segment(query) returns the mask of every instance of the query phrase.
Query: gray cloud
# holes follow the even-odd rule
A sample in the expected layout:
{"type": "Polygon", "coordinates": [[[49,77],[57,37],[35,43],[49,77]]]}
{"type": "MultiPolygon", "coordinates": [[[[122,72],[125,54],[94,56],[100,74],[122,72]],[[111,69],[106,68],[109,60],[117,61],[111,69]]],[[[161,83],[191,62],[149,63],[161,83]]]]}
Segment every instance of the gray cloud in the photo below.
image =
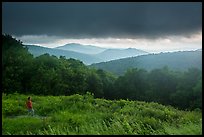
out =
{"type": "Polygon", "coordinates": [[[162,3],[158,2],[150,3],[142,3],[134,2],[127,3],[123,2],[113,3],[105,3],[97,2],[93,3],[87,2],[82,3],[60,2],[59,3],[55,2],[31,2],[26,3],[24,2],[9,3],[3,2],[2,5],[2,32],[18,36],[29,35],[40,35],[57,36],[71,38],[89,38],[93,37],[97,38],[101,37],[105,38],[106,37],[145,37],[154,38],[169,35],[184,35],[196,32],[202,29],[202,2],[179,2],[172,3],[166,2],[162,3]]]}
{"type": "Polygon", "coordinates": [[[17,36],[13,36],[17,39],[20,40],[25,43],[40,44],[48,44],[53,43],[60,39],[60,37],[54,36],[40,35],[24,35],[19,37],[17,36]]]}

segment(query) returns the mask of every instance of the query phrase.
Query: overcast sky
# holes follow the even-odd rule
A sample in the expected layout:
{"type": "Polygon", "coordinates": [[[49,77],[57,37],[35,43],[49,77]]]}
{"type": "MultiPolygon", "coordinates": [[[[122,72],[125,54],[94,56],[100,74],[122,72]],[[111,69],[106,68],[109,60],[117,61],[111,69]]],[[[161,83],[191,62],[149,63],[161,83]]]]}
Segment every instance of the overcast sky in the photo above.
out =
{"type": "Polygon", "coordinates": [[[2,33],[10,34],[19,39],[25,44],[35,44],[47,47],[54,47],[61,46],[68,43],[78,43],[87,45],[89,44],[102,47],[123,48],[133,47],[151,52],[186,50],[190,50],[202,48],[202,2],[162,2],[156,2],[152,3],[148,2],[143,3],[141,2],[128,2],[130,3],[122,2],[94,2],[96,3],[88,2],[39,2],[2,2],[2,33]]]}

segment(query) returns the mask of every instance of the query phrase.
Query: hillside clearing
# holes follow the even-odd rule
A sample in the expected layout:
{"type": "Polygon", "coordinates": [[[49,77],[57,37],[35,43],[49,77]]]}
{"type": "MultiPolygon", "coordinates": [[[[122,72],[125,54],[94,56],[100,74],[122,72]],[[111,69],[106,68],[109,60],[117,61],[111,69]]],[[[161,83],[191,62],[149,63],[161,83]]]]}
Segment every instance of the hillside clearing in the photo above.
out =
{"type": "Polygon", "coordinates": [[[77,94],[69,96],[41,96],[31,95],[36,116],[32,117],[33,116],[22,117],[22,115],[26,115],[27,111],[25,107],[25,101],[28,95],[16,94],[9,94],[7,95],[3,94],[2,111],[2,133],[5,135],[9,134],[16,135],[32,134],[37,135],[62,135],[60,134],[69,135],[119,135],[123,134],[148,135],[170,135],[174,134],[183,135],[202,135],[202,112],[198,110],[196,111],[184,111],[176,109],[170,106],[166,106],[153,102],[149,103],[140,101],[121,100],[109,100],[94,98],[89,92],[84,95],[77,94]],[[18,116],[12,119],[11,116],[18,116]]]}

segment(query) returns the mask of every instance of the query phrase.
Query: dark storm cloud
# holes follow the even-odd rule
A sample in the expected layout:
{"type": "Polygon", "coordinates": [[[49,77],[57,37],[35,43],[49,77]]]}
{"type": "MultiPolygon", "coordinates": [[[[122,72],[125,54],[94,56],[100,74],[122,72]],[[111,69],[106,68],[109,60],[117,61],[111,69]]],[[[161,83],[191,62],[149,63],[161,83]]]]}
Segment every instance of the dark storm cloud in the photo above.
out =
{"type": "Polygon", "coordinates": [[[18,36],[27,35],[50,35],[74,38],[105,37],[159,37],[167,35],[181,35],[198,31],[202,29],[202,3],[195,2],[187,3],[182,2],[168,3],[169,2],[161,3],[156,2],[154,3],[123,3],[125,2],[117,3],[98,3],[100,2],[92,3],[88,2],[82,3],[73,3],[67,2],[55,3],[41,3],[43,2],[35,3],[25,3],[20,2],[16,3],[5,3],[4,1],[2,12],[2,32],[18,36]]]}

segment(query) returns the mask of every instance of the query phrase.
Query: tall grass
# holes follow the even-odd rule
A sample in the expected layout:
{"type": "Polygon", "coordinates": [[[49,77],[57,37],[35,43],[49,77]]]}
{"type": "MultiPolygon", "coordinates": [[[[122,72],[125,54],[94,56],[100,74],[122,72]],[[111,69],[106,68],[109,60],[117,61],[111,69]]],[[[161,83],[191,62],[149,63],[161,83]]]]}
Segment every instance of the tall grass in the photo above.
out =
{"type": "Polygon", "coordinates": [[[150,135],[172,135],[176,134],[181,135],[202,135],[202,111],[184,111],[176,109],[170,106],[165,106],[154,102],[148,103],[140,101],[116,100],[94,99],[90,93],[83,95],[76,94],[71,96],[39,96],[31,95],[35,112],[35,117],[27,116],[27,111],[25,105],[27,95],[17,94],[2,95],[2,133],[5,135],[9,134],[14,135],[80,135],[150,135]]]}

